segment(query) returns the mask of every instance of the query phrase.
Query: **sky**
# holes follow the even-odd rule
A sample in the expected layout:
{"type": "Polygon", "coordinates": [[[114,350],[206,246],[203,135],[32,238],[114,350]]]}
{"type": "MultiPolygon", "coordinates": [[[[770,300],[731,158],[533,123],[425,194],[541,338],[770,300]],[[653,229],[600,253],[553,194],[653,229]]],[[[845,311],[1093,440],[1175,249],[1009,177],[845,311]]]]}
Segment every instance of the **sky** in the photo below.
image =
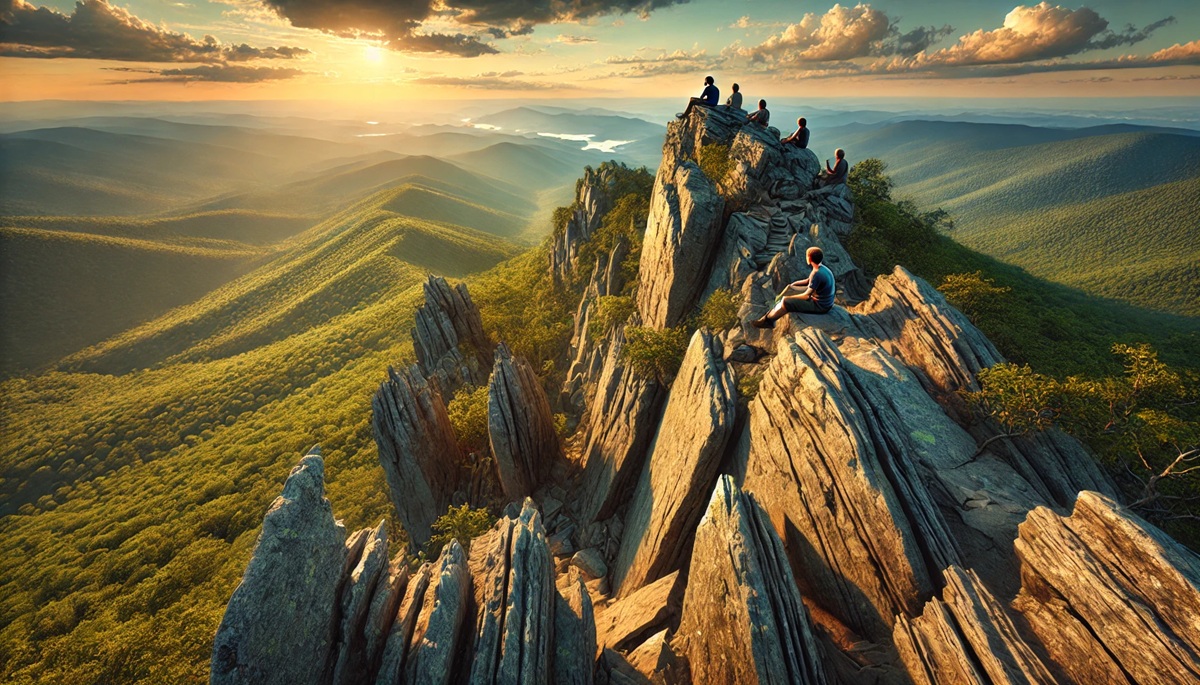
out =
{"type": "Polygon", "coordinates": [[[1095,0],[1086,4],[1017,4],[992,0],[885,0],[847,5],[802,0],[224,0],[0,0],[0,100],[312,100],[358,102],[514,98],[540,101],[585,98],[685,97],[699,94],[705,74],[713,74],[724,97],[735,80],[749,100],[758,97],[1140,98],[1200,95],[1200,3],[1193,0],[1095,0]]]}

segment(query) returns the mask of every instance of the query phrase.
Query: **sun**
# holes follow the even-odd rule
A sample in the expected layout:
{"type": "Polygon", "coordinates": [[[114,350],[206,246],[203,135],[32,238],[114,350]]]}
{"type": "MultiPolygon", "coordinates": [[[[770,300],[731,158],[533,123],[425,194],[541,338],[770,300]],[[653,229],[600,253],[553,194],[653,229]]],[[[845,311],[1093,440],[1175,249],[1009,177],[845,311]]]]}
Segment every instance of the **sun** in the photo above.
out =
{"type": "Polygon", "coordinates": [[[381,46],[373,45],[367,45],[364,50],[364,56],[367,61],[374,63],[382,63],[384,55],[384,50],[381,46]]]}

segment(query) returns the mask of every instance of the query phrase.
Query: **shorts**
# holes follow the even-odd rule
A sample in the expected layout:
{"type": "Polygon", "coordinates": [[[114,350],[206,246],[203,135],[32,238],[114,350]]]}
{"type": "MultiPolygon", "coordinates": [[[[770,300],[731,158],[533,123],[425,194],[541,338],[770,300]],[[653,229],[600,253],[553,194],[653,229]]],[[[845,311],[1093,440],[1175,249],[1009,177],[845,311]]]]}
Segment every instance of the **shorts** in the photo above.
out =
{"type": "Polygon", "coordinates": [[[825,314],[831,311],[832,307],[826,308],[821,307],[816,301],[809,299],[803,299],[799,297],[788,297],[783,300],[786,311],[794,313],[806,313],[825,314]]]}

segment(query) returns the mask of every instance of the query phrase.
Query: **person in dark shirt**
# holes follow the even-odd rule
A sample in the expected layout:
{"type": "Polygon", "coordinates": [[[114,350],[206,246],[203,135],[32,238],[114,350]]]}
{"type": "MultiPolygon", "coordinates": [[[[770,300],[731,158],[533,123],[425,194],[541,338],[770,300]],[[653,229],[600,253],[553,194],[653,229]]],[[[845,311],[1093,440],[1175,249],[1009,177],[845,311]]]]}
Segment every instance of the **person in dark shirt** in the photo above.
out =
{"type": "Polygon", "coordinates": [[[780,293],[780,297],[773,307],[762,317],[751,322],[756,328],[773,328],[777,319],[783,316],[785,312],[824,314],[829,312],[833,307],[836,287],[833,272],[823,264],[823,251],[818,247],[810,247],[806,252],[806,260],[812,270],[808,278],[791,283],[780,293]],[[790,291],[799,294],[788,295],[790,291]]]}
{"type": "Polygon", "coordinates": [[[719,90],[715,85],[714,77],[710,75],[704,79],[705,86],[699,98],[694,97],[690,99],[686,109],[683,113],[677,114],[677,118],[681,119],[687,116],[696,105],[700,105],[710,107],[716,106],[719,102],[719,90]]]}
{"type": "Polygon", "coordinates": [[[727,100],[726,105],[732,108],[742,109],[743,96],[740,92],[740,88],[739,84],[735,83],[732,86],[732,93],[727,100]]]}
{"type": "Polygon", "coordinates": [[[781,141],[782,144],[790,144],[802,149],[807,149],[810,136],[810,131],[806,126],[806,118],[802,117],[797,120],[798,128],[794,133],[781,141]]]}
{"type": "Polygon", "coordinates": [[[819,176],[819,180],[822,187],[846,183],[848,172],[848,164],[844,158],[845,154],[844,150],[840,148],[835,151],[835,156],[837,160],[836,164],[831,168],[829,166],[829,160],[826,160],[826,170],[819,176]]]}
{"type": "Polygon", "coordinates": [[[760,99],[757,110],[747,115],[748,120],[759,124],[765,127],[768,126],[770,114],[765,100],[760,99]]]}

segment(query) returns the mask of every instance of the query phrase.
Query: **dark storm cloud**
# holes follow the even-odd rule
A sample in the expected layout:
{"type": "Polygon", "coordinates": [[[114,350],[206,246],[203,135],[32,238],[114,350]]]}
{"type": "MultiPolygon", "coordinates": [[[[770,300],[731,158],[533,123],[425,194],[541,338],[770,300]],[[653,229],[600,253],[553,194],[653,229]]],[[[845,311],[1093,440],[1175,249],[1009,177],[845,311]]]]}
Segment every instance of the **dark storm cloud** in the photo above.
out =
{"type": "Polygon", "coordinates": [[[306,49],[291,47],[258,48],[247,45],[225,45],[210,35],[197,40],[185,34],[173,32],[143,21],[126,10],[109,4],[106,0],[80,0],[69,16],[47,7],[37,7],[21,0],[0,0],[0,56],[39,58],[81,58],[146,62],[219,62],[258,59],[289,59],[308,54],[306,49]]]}

